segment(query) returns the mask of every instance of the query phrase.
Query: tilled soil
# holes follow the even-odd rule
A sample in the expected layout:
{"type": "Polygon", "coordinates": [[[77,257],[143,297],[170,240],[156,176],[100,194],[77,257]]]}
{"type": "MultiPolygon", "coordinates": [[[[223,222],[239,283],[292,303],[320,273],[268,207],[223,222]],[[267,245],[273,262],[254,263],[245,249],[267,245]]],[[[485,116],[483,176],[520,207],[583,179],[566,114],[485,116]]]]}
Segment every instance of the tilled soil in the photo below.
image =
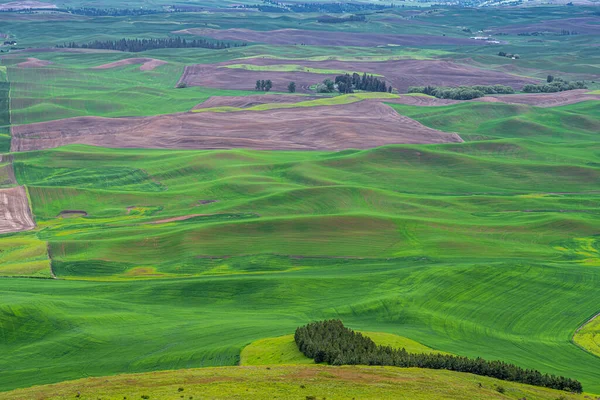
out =
{"type": "Polygon", "coordinates": [[[532,105],[540,107],[549,107],[567,105],[589,100],[600,100],[600,95],[586,94],[590,91],[587,89],[582,89],[553,93],[536,93],[505,95],[492,95],[474,100],[475,101],[498,102],[517,104],[523,104],[532,105]]]}
{"type": "MultiPolygon", "coordinates": [[[[406,92],[410,86],[423,86],[428,85],[441,86],[486,85],[502,84],[518,89],[529,83],[538,83],[537,80],[490,70],[485,70],[449,61],[437,60],[397,60],[377,62],[347,61],[330,60],[326,61],[283,60],[263,58],[244,59],[243,64],[263,66],[288,64],[299,65],[310,68],[350,71],[383,75],[386,82],[401,92],[406,92]]],[[[190,86],[202,86],[228,89],[253,90],[257,80],[271,80],[273,84],[273,91],[285,92],[290,81],[296,82],[298,92],[310,93],[310,86],[322,82],[325,78],[334,79],[336,74],[327,75],[308,72],[294,72],[254,71],[238,68],[226,68],[227,65],[238,64],[239,59],[222,63],[187,66],[180,80],[190,86]]]]}
{"type": "Polygon", "coordinates": [[[0,234],[29,230],[33,229],[35,225],[29,205],[25,189],[22,187],[14,187],[6,189],[0,189],[0,234]]]}
{"type": "Polygon", "coordinates": [[[390,107],[376,101],[364,101],[351,104],[321,107],[303,107],[262,111],[244,111],[228,113],[184,113],[149,117],[117,118],[80,117],[13,127],[12,151],[25,151],[52,148],[74,143],[119,148],[228,149],[233,148],[243,148],[277,150],[339,150],[353,148],[364,149],[390,144],[410,143],[415,144],[457,142],[463,141],[457,134],[444,132],[429,128],[407,117],[399,115],[390,107]]]}
{"type": "Polygon", "coordinates": [[[52,62],[38,59],[36,58],[28,58],[27,61],[22,62],[17,64],[17,67],[26,68],[38,68],[53,64],[52,62]]]}

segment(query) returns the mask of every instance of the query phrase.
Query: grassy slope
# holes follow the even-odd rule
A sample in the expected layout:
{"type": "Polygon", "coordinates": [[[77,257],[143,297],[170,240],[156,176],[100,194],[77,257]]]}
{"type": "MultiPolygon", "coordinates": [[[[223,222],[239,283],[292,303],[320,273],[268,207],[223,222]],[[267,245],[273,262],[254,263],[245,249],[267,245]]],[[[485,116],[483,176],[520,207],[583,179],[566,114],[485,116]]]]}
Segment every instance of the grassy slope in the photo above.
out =
{"type": "MultiPolygon", "coordinates": [[[[351,74],[359,72],[362,76],[363,72],[358,71],[340,70],[332,69],[312,68],[299,65],[290,64],[258,66],[251,64],[232,64],[224,67],[234,69],[241,69],[255,71],[291,72],[308,72],[316,74],[339,74],[337,75],[347,74],[351,74]]],[[[377,74],[370,74],[374,76],[382,76],[377,74]]]]}
{"type": "Polygon", "coordinates": [[[209,368],[130,375],[102,378],[92,378],[0,394],[1,400],[22,400],[34,398],[43,398],[48,400],[71,399],[79,392],[81,400],[95,400],[99,398],[109,400],[138,399],[142,396],[164,400],[209,398],[214,399],[262,399],[266,398],[297,399],[310,397],[333,399],[380,399],[384,398],[428,400],[433,399],[509,399],[554,400],[558,398],[569,400],[583,399],[585,395],[574,395],[556,391],[466,374],[418,369],[404,369],[389,367],[343,367],[284,365],[286,366],[209,368]],[[498,392],[499,385],[506,391],[503,395],[498,392]]]}
{"type": "Polygon", "coordinates": [[[110,150],[80,146],[14,155],[18,180],[29,185],[40,240],[49,241],[58,277],[93,281],[42,281],[0,280],[0,289],[6,302],[0,314],[5,333],[0,349],[4,353],[0,368],[12,370],[0,379],[3,389],[93,375],[172,368],[237,364],[241,348],[254,340],[288,333],[299,325],[318,318],[339,317],[352,328],[400,334],[434,348],[462,355],[501,359],[524,366],[581,379],[587,391],[598,391],[600,359],[586,353],[570,342],[574,330],[597,309],[599,270],[596,233],[599,222],[596,188],[600,178],[596,143],[580,141],[592,135],[578,130],[569,145],[515,139],[430,146],[393,146],[369,150],[334,153],[302,152],[110,150]],[[188,214],[214,214],[166,224],[143,223],[188,214]],[[56,219],[64,209],[81,209],[90,213],[86,218],[56,219]],[[198,204],[202,200],[219,200],[208,204],[198,204]]]}
{"type": "MultiPolygon", "coordinates": [[[[11,121],[10,114],[10,84],[7,78],[7,71],[5,67],[0,67],[0,153],[7,152],[10,150],[10,125],[11,121]]],[[[0,184],[2,183],[1,176],[0,177],[0,184]]]]}
{"type": "Polygon", "coordinates": [[[573,338],[574,342],[581,347],[591,353],[596,355],[600,357],[600,319],[597,314],[594,319],[585,324],[581,329],[576,332],[573,338]]]}
{"type": "MultiPolygon", "coordinates": [[[[32,69],[9,67],[12,90],[12,124],[21,124],[86,115],[114,117],[125,116],[141,116],[162,114],[186,111],[212,96],[255,94],[254,92],[232,91],[197,87],[181,89],[174,88],[183,70],[183,65],[168,64],[149,71],[140,71],[138,65],[99,70],[56,66],[32,69]]],[[[94,56],[96,66],[112,61],[110,55],[94,56]]]]}
{"type": "MultiPolygon", "coordinates": [[[[294,334],[271,338],[261,339],[253,342],[244,348],[240,355],[240,365],[244,366],[259,365],[290,364],[314,364],[314,360],[310,359],[300,352],[294,340],[294,334]]],[[[400,336],[387,333],[377,332],[364,332],[362,333],[371,338],[377,345],[388,346],[395,348],[403,348],[412,353],[439,353],[439,352],[410,339],[400,336]]]]}
{"type": "Polygon", "coordinates": [[[523,105],[470,102],[447,106],[433,107],[423,107],[393,104],[389,104],[400,113],[415,119],[427,126],[442,130],[459,132],[465,140],[477,140],[489,138],[529,139],[539,141],[555,143],[572,143],[576,140],[589,142],[595,145],[598,141],[597,134],[600,129],[600,101],[589,101],[560,107],[545,108],[523,105]]]}

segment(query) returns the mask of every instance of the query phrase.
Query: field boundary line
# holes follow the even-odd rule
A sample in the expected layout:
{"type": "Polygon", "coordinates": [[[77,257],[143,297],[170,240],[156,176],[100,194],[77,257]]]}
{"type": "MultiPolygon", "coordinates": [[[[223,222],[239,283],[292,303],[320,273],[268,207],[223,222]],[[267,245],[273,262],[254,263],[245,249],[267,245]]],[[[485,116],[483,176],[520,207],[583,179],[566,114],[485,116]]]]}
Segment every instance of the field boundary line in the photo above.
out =
{"type": "Polygon", "coordinates": [[[49,262],[49,266],[50,272],[52,279],[58,279],[54,272],[53,267],[53,266],[50,243],[48,242],[47,241],[46,245],[49,262]]]}

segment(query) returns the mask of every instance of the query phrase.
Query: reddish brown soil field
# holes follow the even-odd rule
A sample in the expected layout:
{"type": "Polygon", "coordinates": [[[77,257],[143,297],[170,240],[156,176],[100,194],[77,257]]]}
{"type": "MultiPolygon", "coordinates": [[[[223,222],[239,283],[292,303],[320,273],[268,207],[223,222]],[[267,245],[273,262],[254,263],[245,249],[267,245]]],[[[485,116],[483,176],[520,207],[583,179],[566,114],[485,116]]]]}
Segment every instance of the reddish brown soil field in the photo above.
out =
{"type": "Polygon", "coordinates": [[[36,58],[28,58],[27,61],[22,62],[17,64],[17,67],[26,68],[38,68],[53,64],[51,63],[53,62],[38,59],[36,58]]]}
{"type": "Polygon", "coordinates": [[[29,205],[27,196],[24,187],[13,187],[15,188],[0,189],[0,234],[28,230],[33,229],[35,226],[29,205]]]}
{"type": "Polygon", "coordinates": [[[267,43],[277,45],[291,45],[298,44],[322,46],[347,46],[370,47],[390,44],[407,46],[438,45],[482,45],[471,39],[441,36],[411,35],[377,34],[345,32],[318,31],[291,29],[285,29],[270,31],[256,31],[245,29],[230,29],[222,30],[206,28],[192,28],[173,32],[177,34],[190,34],[208,37],[220,40],[267,43]]]}
{"type": "Polygon", "coordinates": [[[378,102],[360,102],[352,104],[324,107],[311,107],[262,111],[245,111],[229,113],[190,113],[134,118],[113,118],[81,117],[13,127],[12,151],[24,151],[50,148],[76,143],[118,148],[225,149],[234,148],[302,150],[338,150],[352,148],[364,149],[388,144],[409,143],[442,143],[463,141],[457,134],[442,132],[427,127],[409,118],[399,115],[390,107],[378,102]]]}
{"type": "Polygon", "coordinates": [[[329,75],[304,72],[249,71],[251,70],[225,68],[226,65],[239,64],[251,64],[261,66],[289,64],[299,65],[310,68],[352,71],[383,75],[388,83],[401,92],[406,92],[409,86],[422,86],[426,85],[449,86],[472,85],[483,84],[487,85],[498,84],[507,85],[517,89],[528,83],[538,83],[537,80],[525,78],[502,72],[480,69],[448,61],[434,60],[397,60],[381,62],[349,62],[332,60],[326,61],[283,60],[263,58],[252,58],[254,59],[235,60],[217,64],[200,64],[186,67],[180,81],[190,86],[203,86],[230,89],[254,90],[256,79],[272,80],[274,91],[287,91],[287,86],[291,80],[297,83],[298,92],[310,93],[309,87],[328,78],[334,78],[335,74],[329,75]]]}
{"type": "Polygon", "coordinates": [[[106,64],[95,67],[92,69],[107,69],[120,67],[124,66],[137,64],[141,64],[139,69],[142,71],[149,71],[167,63],[166,61],[150,58],[130,58],[106,64]]]}
{"type": "Polygon", "coordinates": [[[555,93],[537,93],[525,94],[503,95],[488,96],[473,100],[474,101],[496,102],[500,102],[518,104],[526,104],[541,107],[549,107],[567,105],[589,100],[600,100],[600,95],[585,94],[590,91],[586,89],[581,90],[574,90],[555,93]]]}

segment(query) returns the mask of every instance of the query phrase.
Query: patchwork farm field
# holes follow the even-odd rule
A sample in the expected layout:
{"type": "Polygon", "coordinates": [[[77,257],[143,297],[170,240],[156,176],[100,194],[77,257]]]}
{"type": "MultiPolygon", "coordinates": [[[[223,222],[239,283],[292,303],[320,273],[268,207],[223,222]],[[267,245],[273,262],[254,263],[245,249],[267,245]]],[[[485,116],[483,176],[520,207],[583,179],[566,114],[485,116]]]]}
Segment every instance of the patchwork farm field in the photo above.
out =
{"type": "MultiPolygon", "coordinates": [[[[274,3],[260,7],[231,8],[213,0],[196,5],[144,4],[131,0],[123,4],[107,1],[56,3],[71,10],[0,12],[0,123],[0,399],[225,398],[261,398],[552,399],[593,399],[600,395],[600,83],[597,10],[593,5],[487,8],[404,3],[402,7],[386,7],[382,3],[339,12],[274,3]],[[581,381],[584,393],[570,393],[460,372],[394,367],[317,365],[299,350],[292,335],[297,327],[323,319],[338,319],[383,345],[412,352],[497,360],[581,381]],[[481,93],[466,100],[441,95],[434,86],[481,93]],[[354,74],[386,85],[342,86],[354,74]],[[580,81],[577,90],[556,91],[560,85],[580,81]],[[507,91],[486,91],[481,87],[507,86],[507,91]]],[[[360,7],[337,2],[317,7],[360,7]]]]}

